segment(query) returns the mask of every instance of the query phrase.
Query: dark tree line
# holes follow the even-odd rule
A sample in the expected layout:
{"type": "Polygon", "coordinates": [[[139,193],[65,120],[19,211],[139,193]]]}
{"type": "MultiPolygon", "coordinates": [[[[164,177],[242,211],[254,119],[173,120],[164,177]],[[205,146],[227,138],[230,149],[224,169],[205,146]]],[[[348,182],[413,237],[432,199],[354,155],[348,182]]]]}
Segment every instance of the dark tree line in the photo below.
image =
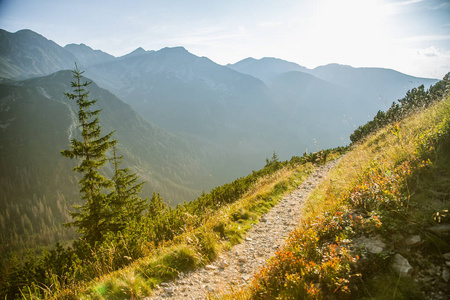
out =
{"type": "Polygon", "coordinates": [[[410,115],[418,110],[426,108],[435,102],[443,99],[444,95],[449,94],[450,84],[450,72],[443,79],[434,85],[428,90],[422,85],[407,92],[405,96],[397,102],[393,102],[390,108],[385,112],[379,110],[374,119],[359,127],[350,136],[351,143],[356,143],[386,125],[395,123],[410,115]]]}

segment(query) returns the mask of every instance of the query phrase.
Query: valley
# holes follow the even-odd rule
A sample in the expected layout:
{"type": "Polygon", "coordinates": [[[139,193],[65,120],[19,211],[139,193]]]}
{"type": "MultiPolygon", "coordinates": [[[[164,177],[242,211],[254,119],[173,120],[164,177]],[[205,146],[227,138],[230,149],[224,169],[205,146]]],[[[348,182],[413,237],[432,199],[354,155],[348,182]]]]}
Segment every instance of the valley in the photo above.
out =
{"type": "MultiPolygon", "coordinates": [[[[155,51],[149,51],[139,48],[125,56],[115,57],[85,45],[70,44],[63,47],[30,30],[22,30],[15,33],[0,30],[0,192],[0,251],[5,255],[11,250],[50,245],[58,241],[70,241],[77,237],[75,232],[63,228],[61,224],[70,221],[68,212],[74,204],[80,204],[78,178],[71,170],[75,163],[62,158],[60,151],[67,148],[71,139],[81,134],[76,124],[75,106],[65,99],[64,93],[70,91],[71,71],[76,63],[85,73],[86,79],[93,82],[89,90],[91,97],[99,100],[95,107],[102,110],[102,131],[113,132],[126,165],[144,181],[143,197],[149,197],[153,192],[160,193],[164,201],[172,207],[193,201],[204,192],[263,168],[266,159],[275,153],[282,160],[348,144],[350,134],[359,126],[372,119],[378,110],[385,110],[409,90],[422,84],[427,88],[439,80],[413,77],[389,69],[361,68],[332,64],[310,69],[280,59],[270,58],[256,59],[248,58],[234,64],[220,65],[205,57],[196,56],[182,47],[165,48],[155,51]]],[[[106,172],[113,171],[110,165],[106,172]]]]}

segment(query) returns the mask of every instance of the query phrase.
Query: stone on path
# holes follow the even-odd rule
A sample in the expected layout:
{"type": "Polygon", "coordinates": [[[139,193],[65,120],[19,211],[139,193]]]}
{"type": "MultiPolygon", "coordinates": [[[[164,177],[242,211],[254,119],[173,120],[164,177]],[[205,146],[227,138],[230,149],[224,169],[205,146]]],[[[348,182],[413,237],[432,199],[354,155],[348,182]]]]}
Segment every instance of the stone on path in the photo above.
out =
{"type": "Polygon", "coordinates": [[[446,268],[444,268],[442,273],[442,277],[445,282],[449,282],[450,278],[450,273],[448,269],[446,268]]]}
{"type": "Polygon", "coordinates": [[[384,242],[381,241],[380,237],[367,238],[363,236],[363,237],[358,238],[356,241],[357,244],[364,247],[367,251],[373,254],[378,254],[382,252],[386,246],[384,242]]]}
{"type": "Polygon", "coordinates": [[[411,265],[409,264],[408,260],[401,255],[397,253],[398,254],[395,254],[392,265],[392,267],[396,273],[400,275],[401,276],[411,276],[413,269],[411,265]]]}
{"type": "Polygon", "coordinates": [[[413,247],[417,246],[421,244],[421,239],[420,235],[415,235],[408,237],[405,241],[407,245],[413,247]]]}

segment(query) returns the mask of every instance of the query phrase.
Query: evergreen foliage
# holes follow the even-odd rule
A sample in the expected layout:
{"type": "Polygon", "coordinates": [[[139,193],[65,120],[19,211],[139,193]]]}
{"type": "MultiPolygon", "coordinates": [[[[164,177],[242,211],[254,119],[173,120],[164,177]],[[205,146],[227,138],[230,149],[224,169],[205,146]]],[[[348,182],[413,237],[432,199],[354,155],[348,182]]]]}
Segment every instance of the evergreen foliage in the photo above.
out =
{"type": "MultiPolygon", "coordinates": [[[[211,219],[219,208],[237,201],[262,178],[274,174],[282,168],[311,162],[319,164],[325,162],[327,155],[332,152],[345,152],[345,148],[322,151],[293,158],[289,161],[281,162],[274,152],[271,160],[267,160],[264,168],[232,182],[215,188],[208,193],[204,193],[194,201],[172,208],[165,204],[159,194],[154,193],[148,204],[138,196],[143,183],[136,183],[138,179],[136,174],[130,174],[129,170],[120,168],[122,157],[117,154],[116,142],[111,138],[112,133],[102,137],[98,119],[99,111],[89,110],[95,103],[87,99],[89,93],[84,90],[89,83],[81,83],[81,73],[77,68],[73,73],[76,80],[72,85],[75,91],[68,98],[76,100],[80,108],[79,118],[82,129],[82,141],[72,140],[72,148],[62,153],[69,158],[81,158],[81,164],[74,170],[85,175],[80,181],[82,198],[86,200],[86,204],[80,207],[81,211],[74,215],[76,219],[72,226],[85,226],[79,228],[84,238],[73,243],[72,247],[67,248],[57,245],[54,250],[46,251],[40,256],[30,254],[26,257],[12,259],[9,266],[0,279],[0,297],[10,299],[19,298],[25,287],[34,289],[31,294],[37,297],[50,294],[39,287],[64,287],[68,289],[123,267],[140,258],[152,255],[159,246],[173,243],[187,231],[194,232],[193,246],[198,247],[210,257],[215,255],[214,247],[209,247],[212,233],[199,230],[201,226],[211,219]],[[101,174],[101,168],[109,161],[113,166],[114,175],[110,180],[101,174]],[[97,231],[91,232],[90,224],[94,224],[97,231]],[[106,157],[109,150],[112,158],[106,157]]],[[[426,92],[421,88],[410,93],[406,98],[427,103],[426,99],[445,93],[448,86],[448,74],[443,84],[439,83],[426,92]]],[[[405,100],[401,105],[408,106],[410,101],[405,100]]],[[[237,214],[236,218],[245,218],[237,214]]]]}
{"type": "MultiPolygon", "coordinates": [[[[126,266],[138,259],[152,254],[156,249],[162,245],[173,243],[175,239],[188,231],[194,232],[209,220],[219,208],[237,201],[260,179],[274,174],[281,169],[309,163],[323,163],[322,158],[329,152],[345,152],[346,148],[331,149],[298,157],[294,156],[290,161],[273,161],[262,169],[253,172],[249,175],[215,188],[208,193],[204,193],[194,201],[172,208],[165,204],[159,194],[154,193],[143,213],[139,218],[139,222],[130,222],[119,232],[108,231],[104,236],[103,241],[91,245],[84,239],[77,240],[72,246],[65,249],[59,245],[53,250],[44,252],[41,256],[31,255],[25,257],[12,259],[7,270],[0,279],[0,297],[16,298],[20,296],[20,292],[23,287],[33,287],[32,295],[42,295],[46,293],[35,286],[69,286],[82,283],[126,266]]],[[[203,243],[211,244],[207,237],[213,233],[199,232],[196,236],[199,248],[208,253],[204,255],[213,256],[214,250],[204,246],[203,243]]],[[[114,195],[116,191],[109,194],[114,195]]]]}
{"type": "Polygon", "coordinates": [[[85,201],[85,205],[76,206],[77,211],[71,212],[72,217],[76,220],[65,225],[77,227],[77,231],[82,234],[85,239],[92,244],[103,239],[104,234],[111,229],[110,221],[113,214],[111,207],[111,199],[105,191],[112,186],[112,182],[100,173],[100,168],[104,166],[107,162],[106,153],[114,143],[111,139],[113,132],[101,137],[101,128],[98,117],[101,110],[92,110],[97,100],[89,100],[89,92],[85,89],[91,82],[82,82],[82,73],[77,66],[73,72],[73,76],[75,80],[71,82],[73,93],[64,93],[71,100],[75,100],[78,106],[78,119],[81,130],[81,140],[74,138],[71,142],[71,148],[60,152],[64,157],[80,159],[82,160],[73,170],[84,175],[79,183],[80,187],[81,198],[85,201]]]}
{"type": "Polygon", "coordinates": [[[136,173],[130,174],[130,170],[126,168],[119,168],[123,158],[123,156],[117,156],[117,149],[115,141],[112,145],[112,152],[113,156],[111,160],[114,167],[114,175],[112,179],[114,190],[109,196],[111,199],[111,209],[112,213],[111,220],[113,224],[111,229],[113,232],[117,232],[121,231],[129,224],[136,221],[139,221],[146,207],[146,203],[147,199],[142,199],[138,196],[142,189],[144,182],[137,183],[138,178],[136,173]]]}
{"type": "MultiPolygon", "coordinates": [[[[204,193],[196,200],[178,206],[174,209],[165,204],[159,194],[154,193],[148,204],[138,196],[143,183],[136,183],[138,179],[136,174],[131,174],[127,168],[120,168],[122,157],[117,154],[116,141],[112,139],[112,132],[102,137],[98,117],[101,110],[92,110],[95,100],[88,100],[87,82],[82,83],[82,72],[76,68],[73,72],[75,80],[72,84],[75,92],[66,94],[69,99],[76,100],[79,108],[79,119],[81,130],[81,140],[75,139],[71,140],[71,149],[61,151],[64,156],[74,159],[81,159],[80,163],[74,170],[84,175],[80,181],[80,192],[85,204],[78,207],[79,211],[72,213],[76,220],[69,225],[76,227],[83,237],[74,242],[71,247],[65,248],[58,244],[55,249],[38,256],[31,253],[25,257],[13,257],[0,280],[0,296],[14,299],[20,297],[25,292],[42,296],[53,291],[45,291],[41,287],[66,287],[84,282],[124,267],[135,260],[151,254],[155,248],[170,242],[188,230],[194,230],[206,222],[218,208],[236,201],[243,195],[261,178],[273,174],[284,167],[311,162],[322,163],[321,159],[328,150],[299,157],[293,157],[291,161],[279,162],[276,153],[264,168],[249,175],[214,189],[208,194],[204,193]],[[101,171],[108,162],[112,164],[114,172],[112,179],[105,177],[101,171]],[[113,154],[109,159],[107,153],[113,154]]],[[[208,240],[209,232],[197,237],[201,245],[208,240]]],[[[211,256],[215,254],[214,248],[198,246],[211,256]]]]}
{"type": "MultiPolygon", "coordinates": [[[[450,168],[450,97],[440,88],[429,90],[438,92],[445,96],[428,109],[404,119],[395,124],[386,126],[359,144],[341,160],[339,164],[328,176],[328,180],[322,182],[305,202],[302,214],[302,220],[297,229],[291,232],[285,245],[261,268],[248,286],[243,289],[211,297],[211,299],[424,299],[429,295],[448,295],[448,285],[440,274],[428,272],[430,267],[445,268],[442,254],[450,251],[449,235],[442,232],[438,233],[432,229],[445,227],[444,223],[448,223],[450,168]],[[411,276],[402,274],[392,266],[398,255],[404,256],[414,271],[411,276]],[[413,245],[407,241],[412,236],[420,237],[420,242],[413,245]],[[385,243],[377,250],[373,249],[377,240],[385,243]],[[442,213],[447,214],[439,219],[442,213]]],[[[424,103],[431,94],[421,88],[405,96],[404,107],[413,107],[418,103],[424,103]]]]}
{"type": "Polygon", "coordinates": [[[364,125],[358,127],[350,137],[351,142],[355,143],[361,140],[377,130],[389,124],[392,124],[401,120],[410,115],[417,110],[426,108],[435,102],[443,99],[445,95],[449,93],[450,85],[450,72],[442,78],[444,79],[429,88],[429,90],[425,90],[424,85],[422,85],[407,92],[404,98],[398,100],[398,103],[393,102],[391,106],[386,112],[378,111],[374,119],[368,122],[364,125]]]}
{"type": "Polygon", "coordinates": [[[86,204],[75,207],[79,210],[70,213],[76,220],[66,225],[77,227],[77,230],[90,245],[104,241],[106,234],[115,234],[125,229],[127,225],[140,219],[146,207],[146,200],[139,197],[143,183],[137,183],[138,179],[136,173],[131,174],[128,168],[120,168],[123,157],[118,155],[117,141],[112,139],[113,131],[101,137],[101,127],[99,123],[99,115],[101,110],[92,110],[97,100],[89,100],[89,93],[86,89],[90,82],[82,82],[82,72],[77,67],[73,72],[74,80],[71,84],[74,89],[73,93],[64,93],[71,100],[76,100],[79,109],[78,116],[82,140],[72,139],[71,144],[71,149],[65,150],[60,153],[65,157],[82,159],[80,163],[74,170],[84,175],[80,181],[80,192],[86,204]],[[101,174],[101,168],[106,165],[109,160],[112,164],[115,172],[111,180],[101,174]],[[112,152],[112,158],[107,157],[108,150],[112,152]]]}

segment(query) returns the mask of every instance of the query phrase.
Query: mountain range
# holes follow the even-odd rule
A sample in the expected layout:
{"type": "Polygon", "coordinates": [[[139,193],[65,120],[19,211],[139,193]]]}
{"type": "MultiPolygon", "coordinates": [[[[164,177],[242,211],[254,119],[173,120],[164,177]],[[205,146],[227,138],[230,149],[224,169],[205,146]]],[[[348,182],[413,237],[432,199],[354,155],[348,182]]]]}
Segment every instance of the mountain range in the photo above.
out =
{"type": "Polygon", "coordinates": [[[438,80],[409,76],[393,70],[376,68],[361,68],[332,64],[311,69],[276,58],[248,58],[234,64],[222,66],[205,57],[198,57],[182,47],[166,48],[156,51],[147,51],[141,48],[121,57],[116,57],[82,44],[70,44],[63,47],[30,30],[22,30],[15,33],[0,30],[0,142],[1,187],[0,205],[5,208],[0,213],[2,243],[21,236],[55,230],[60,223],[68,220],[67,209],[79,200],[76,175],[70,170],[74,163],[61,157],[58,152],[68,147],[70,138],[79,132],[75,120],[76,108],[63,95],[70,90],[71,72],[76,63],[92,83],[89,87],[91,97],[99,99],[98,108],[103,109],[100,118],[104,132],[116,131],[115,136],[126,159],[125,164],[138,173],[141,179],[147,181],[145,192],[157,191],[173,205],[194,199],[202,191],[244,175],[264,165],[264,159],[275,151],[282,160],[306,152],[348,144],[350,135],[357,126],[363,124],[380,110],[384,110],[408,90],[421,84],[427,87],[438,80]],[[40,212],[47,212],[45,221],[38,217],[40,212]]]}
{"type": "MultiPolygon", "coordinates": [[[[52,241],[50,236],[62,229],[61,224],[69,220],[68,212],[72,205],[79,204],[78,185],[79,176],[71,171],[76,163],[61,156],[60,151],[68,148],[70,140],[80,134],[77,122],[77,109],[75,103],[66,99],[63,93],[71,91],[72,72],[64,70],[46,76],[0,84],[0,207],[0,240],[2,245],[6,245],[16,234],[33,236],[37,232],[41,233],[36,238],[52,241]]],[[[215,147],[209,143],[195,143],[193,139],[188,139],[161,129],[142,118],[128,105],[109,92],[92,83],[89,87],[90,96],[98,100],[95,108],[102,110],[101,116],[102,132],[107,133],[115,130],[114,138],[118,140],[119,152],[126,157],[125,164],[138,173],[141,181],[146,181],[144,195],[150,195],[154,190],[162,193],[173,205],[194,198],[203,191],[222,182],[215,175],[214,170],[208,169],[209,161],[213,160],[210,154],[215,152],[215,147]]]]}

